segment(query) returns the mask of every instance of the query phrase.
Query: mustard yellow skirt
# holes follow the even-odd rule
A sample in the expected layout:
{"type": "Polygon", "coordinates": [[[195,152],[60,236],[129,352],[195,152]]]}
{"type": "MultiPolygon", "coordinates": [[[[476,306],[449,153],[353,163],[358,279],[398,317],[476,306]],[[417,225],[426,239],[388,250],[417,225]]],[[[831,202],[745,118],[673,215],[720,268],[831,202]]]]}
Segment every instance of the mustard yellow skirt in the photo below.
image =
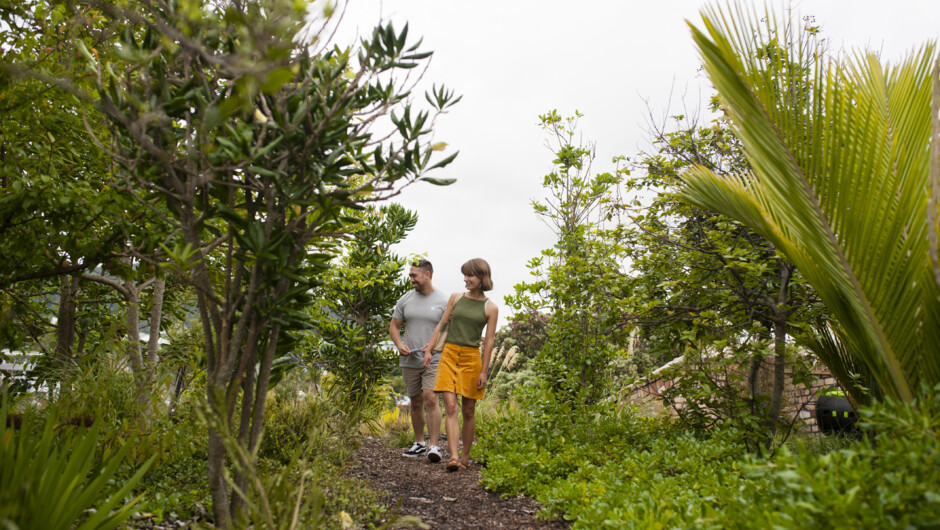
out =
{"type": "Polygon", "coordinates": [[[434,388],[434,392],[451,392],[470,399],[482,399],[486,389],[477,389],[478,378],[482,369],[482,361],[480,351],[478,347],[461,346],[450,343],[446,343],[442,352],[438,366],[434,388]]]}

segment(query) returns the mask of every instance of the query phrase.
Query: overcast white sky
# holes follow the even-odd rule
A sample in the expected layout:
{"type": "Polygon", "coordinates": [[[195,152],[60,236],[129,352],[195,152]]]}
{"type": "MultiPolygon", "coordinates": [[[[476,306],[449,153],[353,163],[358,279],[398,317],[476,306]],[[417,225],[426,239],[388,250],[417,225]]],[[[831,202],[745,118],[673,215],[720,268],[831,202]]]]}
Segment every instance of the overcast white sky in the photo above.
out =
{"type": "MultiPolygon", "coordinates": [[[[556,108],[562,116],[581,110],[580,130],[585,140],[595,141],[598,154],[594,169],[602,172],[614,169],[609,160],[616,155],[632,156],[648,145],[649,109],[659,118],[669,109],[674,114],[699,107],[712,93],[702,73],[685,20],[700,26],[699,10],[709,3],[697,0],[499,0],[352,0],[342,23],[344,33],[354,31],[367,35],[379,17],[393,20],[398,28],[408,21],[411,36],[424,38],[424,49],[435,53],[422,83],[444,83],[464,98],[437,126],[435,140],[449,143],[448,152],[461,151],[454,163],[432,176],[458,179],[454,185],[442,188],[423,183],[409,188],[397,201],[419,213],[418,226],[397,250],[402,254],[426,254],[435,266],[434,285],[446,292],[464,290],[459,266],[469,258],[482,257],[492,265],[495,288],[489,296],[500,305],[501,325],[511,313],[502,298],[513,291],[513,285],[529,279],[526,263],[555,242],[552,234],[531,210],[530,201],[542,198],[541,179],[551,168],[551,153],[545,146],[546,135],[537,127],[538,116],[556,108]]],[[[812,15],[835,51],[866,47],[880,51],[886,60],[896,60],[908,51],[940,35],[940,2],[932,0],[803,0],[789,3],[802,15],[812,15]]]]}

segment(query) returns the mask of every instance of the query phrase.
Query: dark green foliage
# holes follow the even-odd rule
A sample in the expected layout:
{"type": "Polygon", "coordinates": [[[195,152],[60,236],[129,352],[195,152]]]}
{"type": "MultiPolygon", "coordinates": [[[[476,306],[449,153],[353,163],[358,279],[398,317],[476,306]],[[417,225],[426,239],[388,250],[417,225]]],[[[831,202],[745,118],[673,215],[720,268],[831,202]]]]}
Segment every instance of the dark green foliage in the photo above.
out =
{"type": "Polygon", "coordinates": [[[501,399],[512,399],[516,391],[520,389],[525,385],[530,385],[538,381],[538,375],[529,364],[520,369],[516,366],[512,371],[499,371],[496,376],[488,380],[488,384],[493,394],[501,399]]]}
{"type": "Polygon", "coordinates": [[[940,427],[940,385],[913,402],[903,403],[890,401],[860,410],[865,437],[847,447],[821,455],[814,455],[800,448],[793,451],[783,450],[773,462],[757,466],[752,475],[756,480],[769,481],[769,486],[759,495],[749,492],[728,508],[724,517],[731,525],[744,529],[746,520],[750,527],[827,528],[934,528],[940,525],[940,442],[936,436],[940,427]]]}
{"type": "MultiPolygon", "coordinates": [[[[684,355],[685,361],[664,377],[680,379],[667,397],[673,405],[680,396],[693,405],[678,414],[697,428],[717,422],[729,422],[747,436],[751,449],[767,447],[775,436],[786,378],[783,371],[788,367],[793,374],[802,374],[802,368],[787,352],[787,342],[812,337],[812,325],[825,319],[825,312],[812,290],[792,264],[780,258],[771,242],[735,220],[695,207],[679,199],[678,190],[689,167],[707,167],[718,174],[733,174],[750,170],[739,140],[735,137],[727,117],[720,114],[705,125],[678,115],[672,128],[653,126],[652,152],[640,153],[633,176],[625,181],[626,191],[635,198],[622,205],[630,211],[627,252],[630,257],[633,295],[624,307],[630,322],[638,326],[638,337],[645,357],[659,362],[644,367],[655,368],[684,355]],[[761,384],[755,367],[774,354],[778,364],[765,363],[775,376],[761,384]]],[[[713,97],[712,110],[719,104],[713,97]]]]}
{"type": "Polygon", "coordinates": [[[68,367],[64,374],[60,373],[56,378],[68,382],[63,383],[56,400],[61,416],[66,419],[78,417],[88,417],[100,420],[108,426],[117,426],[123,422],[132,420],[136,414],[136,389],[133,375],[128,371],[114,369],[122,363],[120,357],[111,352],[99,352],[101,359],[84,359],[84,362],[68,367]]]}
{"type": "Polygon", "coordinates": [[[138,231],[135,225],[142,226],[139,208],[109,183],[112,169],[109,155],[89,137],[89,129],[107,142],[107,132],[100,112],[89,103],[36,77],[60,77],[77,87],[89,88],[92,80],[77,64],[83,61],[74,53],[74,43],[80,41],[93,48],[99,47],[107,26],[93,11],[79,14],[80,22],[72,23],[73,5],[42,0],[4,2],[0,12],[0,91],[0,252],[0,300],[12,313],[0,312],[0,338],[4,346],[17,337],[8,333],[23,323],[10,317],[30,314],[23,306],[22,290],[13,290],[13,285],[23,281],[83,270],[109,259],[125,235],[138,231]]]}
{"type": "Polygon", "coordinates": [[[294,398],[269,400],[266,408],[265,427],[264,436],[259,447],[259,456],[274,461],[285,464],[295,457],[298,449],[305,446],[312,431],[318,427],[315,412],[311,408],[316,406],[310,399],[294,398]]]}
{"type": "MultiPolygon", "coordinates": [[[[754,350],[766,345],[754,340],[751,344],[730,344],[718,352],[702,353],[691,346],[695,344],[692,340],[682,359],[656,372],[656,376],[672,384],[661,390],[659,397],[665,406],[671,408],[682,425],[690,430],[701,431],[720,429],[736,432],[748,449],[754,452],[773,451],[776,446],[786,442],[787,436],[792,431],[790,423],[784,424],[775,437],[770,437],[768,427],[768,407],[771,396],[753,393],[750,377],[757,379],[759,375],[751,372],[754,365],[754,350]]],[[[790,369],[789,380],[795,385],[806,383],[812,376],[811,367],[805,358],[788,351],[787,364],[790,369]]],[[[698,343],[701,350],[708,351],[715,343],[698,343]]]]}
{"type": "Polygon", "coordinates": [[[204,453],[191,455],[177,454],[170,458],[163,459],[144,476],[138,489],[142,496],[139,510],[143,513],[151,514],[155,523],[171,520],[190,519],[205,512],[211,503],[206,476],[206,461],[204,453]]]}
{"type": "Polygon", "coordinates": [[[4,395],[0,415],[0,522],[4,527],[41,530],[76,527],[80,530],[116,528],[132,514],[132,510],[139,499],[126,500],[133,488],[153,461],[151,457],[130,477],[114,488],[112,482],[132,447],[133,443],[125,443],[114,453],[106,451],[100,457],[95,453],[99,442],[100,422],[87,429],[66,427],[60,430],[54,410],[47,414],[44,426],[35,425],[26,417],[18,429],[7,426],[7,396],[4,395]],[[94,508],[96,513],[89,515],[87,510],[94,508]]]}
{"type": "Polygon", "coordinates": [[[495,339],[494,352],[503,348],[509,349],[513,347],[519,348],[513,368],[507,368],[508,372],[522,369],[528,361],[534,358],[543,347],[546,341],[551,320],[550,315],[534,310],[516,312],[506,325],[497,332],[495,339]]]}
{"type": "Polygon", "coordinates": [[[378,415],[386,400],[384,389],[377,388],[369,394],[354,393],[339,383],[335,377],[296,369],[273,394],[265,421],[266,426],[257,464],[241,448],[230,433],[226,433],[226,447],[236,468],[247,478],[247,488],[241,492],[247,505],[237,525],[271,528],[290,527],[289,521],[299,521],[302,527],[343,527],[342,518],[356,521],[381,519],[385,509],[380,508],[378,496],[365,484],[353,479],[342,478],[344,465],[350,461],[356,438],[350,435],[378,415]],[[305,395],[300,395],[298,389],[305,389],[305,395]]]}
{"type": "MultiPolygon", "coordinates": [[[[448,165],[455,155],[435,159],[431,138],[435,117],[458,101],[449,90],[436,88],[421,102],[411,94],[412,80],[394,73],[417,66],[431,55],[407,40],[408,30],[384,23],[352,49],[329,44],[328,29],[318,35],[317,20],[308,26],[306,5],[288,0],[261,0],[221,4],[198,0],[194,2],[93,3],[118,30],[109,44],[114,53],[99,56],[80,41],[74,44],[95,84],[94,94],[84,93],[105,113],[119,161],[115,184],[150,211],[160,212],[169,229],[153,231],[155,240],[134,249],[143,259],[161,263],[163,271],[193,285],[207,361],[207,396],[212,414],[223,414],[219,422],[210,422],[209,472],[217,525],[228,527],[241,498],[236,491],[248,489],[247,477],[238,475],[230,492],[223,478],[227,455],[220,432],[237,422],[237,441],[252,459],[260,443],[266,395],[279,376],[276,366],[298,347],[298,336],[311,329],[312,292],[322,285],[341,238],[355,235],[362,218],[351,213],[396,194],[420,179],[443,185],[447,179],[428,179],[425,172],[448,165]],[[293,38],[302,32],[309,39],[300,44],[293,38]],[[235,419],[236,401],[241,401],[239,418],[235,419]]],[[[337,333],[347,340],[332,345],[352,357],[344,360],[360,375],[360,390],[373,383],[374,347],[366,321],[356,321],[337,333]]],[[[361,317],[359,308],[343,307],[361,317]]]]}
{"type": "Polygon", "coordinates": [[[398,362],[398,353],[382,345],[388,338],[388,319],[398,299],[412,287],[402,272],[407,263],[406,259],[392,252],[391,247],[404,239],[414,228],[417,222],[417,214],[397,204],[389,204],[352,213],[361,221],[353,230],[353,237],[341,247],[342,255],[330,270],[324,273],[320,285],[314,292],[316,299],[310,310],[314,320],[316,332],[311,334],[309,341],[315,344],[309,360],[337,375],[345,386],[356,392],[368,393],[381,381],[398,362]]]}
{"type": "MultiPolygon", "coordinates": [[[[286,524],[298,495],[302,491],[301,527],[343,528],[343,511],[352,521],[365,523],[389,518],[379,496],[365,482],[345,477],[344,467],[355,447],[355,437],[348,434],[356,431],[359,424],[374,416],[382,397],[378,393],[370,399],[357,401],[341,394],[342,389],[326,380],[313,380],[304,368],[291,371],[272,392],[266,408],[265,431],[259,450],[258,464],[250,473],[264,488],[263,496],[274,511],[275,521],[286,524]],[[317,396],[314,391],[319,385],[325,391],[317,396]]],[[[195,411],[201,407],[191,401],[201,390],[196,388],[183,394],[168,439],[174,443],[164,448],[152,448],[162,456],[143,478],[137,489],[142,498],[137,510],[150,515],[154,524],[203,517],[211,506],[206,473],[206,449],[205,428],[195,411]]],[[[257,503],[246,517],[261,516],[257,503]]]]}

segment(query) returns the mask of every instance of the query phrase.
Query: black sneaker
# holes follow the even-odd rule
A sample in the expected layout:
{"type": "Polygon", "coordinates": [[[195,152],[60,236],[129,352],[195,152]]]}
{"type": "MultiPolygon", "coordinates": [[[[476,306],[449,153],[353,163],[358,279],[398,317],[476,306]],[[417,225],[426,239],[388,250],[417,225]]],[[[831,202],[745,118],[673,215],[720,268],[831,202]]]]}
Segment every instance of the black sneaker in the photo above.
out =
{"type": "Polygon", "coordinates": [[[415,458],[425,454],[426,452],[426,447],[424,443],[415,442],[411,448],[407,451],[401,454],[402,456],[411,458],[415,458]]]}

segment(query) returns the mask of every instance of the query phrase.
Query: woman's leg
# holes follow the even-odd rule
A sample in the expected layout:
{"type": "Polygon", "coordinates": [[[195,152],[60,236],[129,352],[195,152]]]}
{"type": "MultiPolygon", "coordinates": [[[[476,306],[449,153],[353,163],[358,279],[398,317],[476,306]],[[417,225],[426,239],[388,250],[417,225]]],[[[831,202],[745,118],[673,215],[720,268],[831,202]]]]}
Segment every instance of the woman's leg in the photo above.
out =
{"type": "MultiPolygon", "coordinates": [[[[463,450],[461,460],[465,465],[469,463],[469,456],[475,433],[475,408],[476,400],[462,397],[462,404],[463,426],[462,430],[463,446],[463,450]]],[[[451,427],[448,424],[448,429],[451,427]]]]}
{"type": "Polygon", "coordinates": [[[445,423],[447,436],[447,440],[451,458],[456,458],[458,455],[458,415],[458,407],[456,394],[452,392],[441,392],[444,399],[446,416],[445,423]]]}

